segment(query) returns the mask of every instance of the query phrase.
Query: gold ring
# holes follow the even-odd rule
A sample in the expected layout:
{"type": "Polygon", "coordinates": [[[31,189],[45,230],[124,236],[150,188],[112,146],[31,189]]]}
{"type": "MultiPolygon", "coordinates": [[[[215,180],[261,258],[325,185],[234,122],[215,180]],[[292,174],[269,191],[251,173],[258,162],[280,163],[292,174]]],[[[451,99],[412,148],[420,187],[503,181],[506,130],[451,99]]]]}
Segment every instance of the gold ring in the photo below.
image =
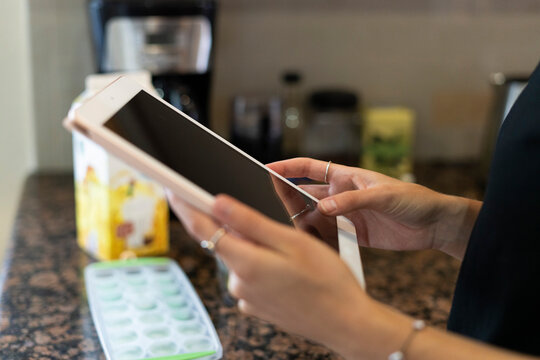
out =
{"type": "Polygon", "coordinates": [[[224,227],[220,227],[212,236],[209,240],[205,240],[201,241],[200,246],[207,252],[212,255],[216,254],[215,253],[215,249],[219,240],[225,235],[227,231],[224,227]]]}
{"type": "Polygon", "coordinates": [[[326,168],[324,179],[324,183],[328,183],[327,178],[331,161],[328,161],[326,168]]]}

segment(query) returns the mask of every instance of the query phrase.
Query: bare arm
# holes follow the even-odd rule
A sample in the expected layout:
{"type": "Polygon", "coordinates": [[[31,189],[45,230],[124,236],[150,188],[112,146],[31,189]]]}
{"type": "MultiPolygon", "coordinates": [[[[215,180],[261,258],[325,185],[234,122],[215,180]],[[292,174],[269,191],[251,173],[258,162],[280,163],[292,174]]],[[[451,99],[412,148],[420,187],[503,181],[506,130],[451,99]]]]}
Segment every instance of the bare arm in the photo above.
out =
{"type": "MultiPolygon", "coordinates": [[[[326,340],[328,345],[338,351],[348,359],[387,359],[390,354],[399,349],[410,332],[413,319],[379,303],[373,302],[369,309],[363,309],[359,312],[369,311],[373,313],[366,322],[366,316],[361,314],[354,315],[350,313],[345,323],[348,323],[350,333],[355,334],[346,339],[335,336],[326,340]],[[357,342],[350,339],[363,339],[357,342]],[[361,319],[362,323],[358,323],[361,319]]],[[[416,334],[407,349],[405,356],[406,360],[446,360],[497,359],[513,360],[538,359],[538,358],[509,351],[476,341],[454,334],[428,327],[416,334]]]]}
{"type": "MultiPolygon", "coordinates": [[[[227,224],[230,230],[224,235],[216,246],[217,252],[230,270],[229,291],[239,300],[238,305],[242,312],[267,320],[290,332],[302,335],[327,346],[349,359],[387,359],[390,354],[400,348],[411,330],[412,319],[372,299],[363,291],[350,271],[335,252],[326,245],[307,234],[271,220],[235,200],[225,196],[218,196],[213,212],[213,218],[194,210],[178,199],[173,198],[171,204],[192,235],[199,240],[211,238],[221,224],[227,224]]],[[[481,359],[532,359],[526,356],[500,349],[428,327],[416,334],[406,353],[406,360],[436,359],[440,360],[481,359]]],[[[472,203],[473,211],[479,203],[472,203]]]]}

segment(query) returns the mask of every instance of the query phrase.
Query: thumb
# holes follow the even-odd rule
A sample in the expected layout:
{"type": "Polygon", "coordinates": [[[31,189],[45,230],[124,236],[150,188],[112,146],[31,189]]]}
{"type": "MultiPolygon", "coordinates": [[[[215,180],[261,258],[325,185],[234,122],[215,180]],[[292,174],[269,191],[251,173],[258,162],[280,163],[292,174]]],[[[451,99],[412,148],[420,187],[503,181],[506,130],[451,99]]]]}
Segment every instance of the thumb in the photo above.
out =
{"type": "Polygon", "coordinates": [[[375,187],[373,188],[347,191],[342,193],[325,198],[318,203],[318,209],[325,215],[342,215],[356,210],[367,209],[384,212],[391,208],[394,197],[394,193],[381,187],[375,187]]]}

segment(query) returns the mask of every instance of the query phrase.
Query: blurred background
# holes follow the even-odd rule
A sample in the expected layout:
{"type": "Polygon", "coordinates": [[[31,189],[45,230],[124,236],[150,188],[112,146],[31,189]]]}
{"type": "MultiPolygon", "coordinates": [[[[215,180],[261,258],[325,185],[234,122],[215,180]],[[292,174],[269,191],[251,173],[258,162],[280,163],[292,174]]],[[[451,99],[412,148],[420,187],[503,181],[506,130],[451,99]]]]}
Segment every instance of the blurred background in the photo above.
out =
{"type": "MultiPolygon", "coordinates": [[[[215,5],[215,18],[211,17],[211,50],[206,67],[195,72],[209,75],[192,83],[182,74],[178,107],[191,111],[215,131],[251,152],[261,151],[252,144],[268,143],[259,155],[262,161],[298,154],[345,161],[356,165],[361,164],[369,138],[369,121],[387,116],[406,119],[405,137],[410,162],[482,163],[496,96],[494,84],[504,84],[504,75],[521,78],[532,71],[540,59],[540,48],[534,40],[540,38],[540,2],[532,0],[413,0],[402,2],[375,0],[224,0],[216,2],[201,1],[215,5]],[[342,133],[356,133],[345,151],[323,136],[331,134],[343,142],[342,133]],[[272,153],[273,131],[277,131],[277,153],[272,153]],[[203,82],[208,85],[200,96],[196,87],[203,82]],[[272,127],[274,111],[278,120],[278,130],[272,127]],[[253,135],[253,126],[265,128],[253,135]],[[308,138],[297,137],[299,128],[308,138]],[[376,110],[396,110],[389,115],[376,110]]],[[[3,0],[0,4],[0,69],[1,73],[0,174],[0,257],[8,239],[21,190],[26,175],[38,171],[68,171],[73,167],[71,135],[60,126],[74,98],[83,91],[85,77],[100,70],[134,70],[128,66],[105,68],[92,31],[96,26],[89,18],[89,2],[85,0],[3,0]]],[[[165,94],[170,93],[159,74],[154,71],[154,84],[165,94]]],[[[168,37],[153,37],[145,40],[163,46],[168,37]]],[[[177,73],[190,73],[190,69],[178,68],[177,73]]]]}

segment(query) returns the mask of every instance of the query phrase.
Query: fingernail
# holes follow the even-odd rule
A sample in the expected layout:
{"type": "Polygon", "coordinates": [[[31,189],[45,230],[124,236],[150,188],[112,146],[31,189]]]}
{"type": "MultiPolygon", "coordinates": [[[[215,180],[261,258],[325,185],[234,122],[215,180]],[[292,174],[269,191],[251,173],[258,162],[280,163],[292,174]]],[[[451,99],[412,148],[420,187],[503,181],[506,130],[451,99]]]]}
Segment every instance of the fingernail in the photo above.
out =
{"type": "Polygon", "coordinates": [[[214,209],[215,212],[215,216],[219,218],[224,219],[228,218],[232,210],[232,207],[229,201],[222,199],[224,198],[220,198],[216,201],[214,209]]]}
{"type": "Polygon", "coordinates": [[[335,201],[332,199],[328,199],[320,201],[320,205],[325,213],[330,213],[336,210],[337,209],[337,205],[335,201]]]}

